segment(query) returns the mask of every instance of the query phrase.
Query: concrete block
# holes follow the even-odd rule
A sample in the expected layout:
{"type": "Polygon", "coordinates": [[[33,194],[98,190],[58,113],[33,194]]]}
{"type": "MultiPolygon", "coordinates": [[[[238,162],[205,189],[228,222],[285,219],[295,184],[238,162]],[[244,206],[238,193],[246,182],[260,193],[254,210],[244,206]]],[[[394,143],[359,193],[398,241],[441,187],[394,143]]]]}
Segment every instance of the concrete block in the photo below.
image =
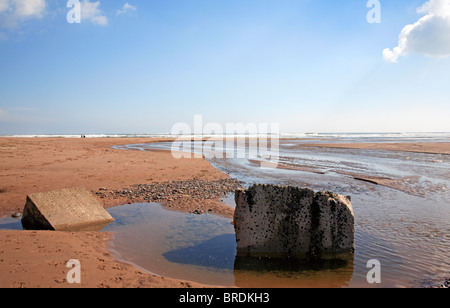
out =
{"type": "Polygon", "coordinates": [[[47,230],[64,231],[91,230],[99,229],[103,226],[115,220],[110,215],[99,203],[91,193],[84,187],[65,189],[28,195],[22,218],[22,225],[25,230],[47,230]]]}
{"type": "Polygon", "coordinates": [[[238,190],[235,195],[236,205],[234,224],[236,233],[237,249],[238,256],[282,257],[291,256],[306,258],[322,258],[335,257],[342,253],[354,252],[354,217],[353,208],[349,198],[329,192],[315,192],[309,189],[287,186],[265,185],[255,185],[247,190],[238,190]]]}

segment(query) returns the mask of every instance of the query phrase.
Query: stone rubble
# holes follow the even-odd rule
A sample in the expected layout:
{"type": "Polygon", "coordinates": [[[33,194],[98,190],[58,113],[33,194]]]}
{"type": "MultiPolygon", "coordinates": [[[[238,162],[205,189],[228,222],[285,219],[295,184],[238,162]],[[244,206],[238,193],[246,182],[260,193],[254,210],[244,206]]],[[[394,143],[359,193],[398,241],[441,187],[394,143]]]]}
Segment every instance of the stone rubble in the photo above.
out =
{"type": "Polygon", "coordinates": [[[234,193],[236,189],[241,188],[241,182],[234,179],[225,179],[212,181],[196,179],[185,181],[174,181],[161,183],[143,184],[132,185],[130,187],[117,190],[109,190],[104,187],[100,188],[98,192],[92,192],[100,198],[126,198],[130,200],[145,202],[171,202],[181,198],[204,199],[212,199],[221,198],[230,193],[234,193]]]}

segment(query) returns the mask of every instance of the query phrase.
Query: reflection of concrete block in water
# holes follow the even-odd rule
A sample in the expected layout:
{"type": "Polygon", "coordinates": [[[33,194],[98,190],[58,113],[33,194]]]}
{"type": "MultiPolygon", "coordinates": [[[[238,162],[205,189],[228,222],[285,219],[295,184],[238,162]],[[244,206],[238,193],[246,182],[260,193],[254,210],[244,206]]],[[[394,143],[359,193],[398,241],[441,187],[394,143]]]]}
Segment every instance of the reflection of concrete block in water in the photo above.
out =
{"type": "Polygon", "coordinates": [[[59,231],[95,229],[90,227],[95,226],[104,225],[114,220],[107,211],[103,208],[89,191],[81,187],[34,194],[28,195],[22,218],[22,224],[25,230],[54,230],[59,231]]]}
{"type": "Polygon", "coordinates": [[[306,260],[293,257],[285,258],[268,258],[241,256],[237,256],[234,263],[234,276],[235,286],[239,288],[340,288],[349,286],[353,276],[354,261],[352,252],[345,254],[340,254],[339,258],[306,260]]]}
{"type": "Polygon", "coordinates": [[[352,205],[347,197],[328,192],[315,193],[311,190],[294,187],[267,185],[255,185],[247,190],[237,190],[236,195],[236,206],[234,222],[236,232],[237,248],[238,255],[263,256],[279,256],[294,255],[302,257],[317,258],[330,256],[334,257],[341,253],[354,252],[354,218],[352,205]]]}

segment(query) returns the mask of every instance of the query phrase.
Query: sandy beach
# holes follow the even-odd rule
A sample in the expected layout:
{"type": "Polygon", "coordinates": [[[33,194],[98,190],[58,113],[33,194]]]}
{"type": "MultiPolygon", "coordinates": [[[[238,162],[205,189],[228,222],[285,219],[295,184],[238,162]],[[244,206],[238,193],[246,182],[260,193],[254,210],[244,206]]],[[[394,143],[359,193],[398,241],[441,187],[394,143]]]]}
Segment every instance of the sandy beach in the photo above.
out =
{"type": "MultiPolygon", "coordinates": [[[[136,144],[146,142],[156,142],[160,139],[101,138],[95,139],[45,138],[0,138],[0,154],[1,158],[0,167],[2,180],[0,184],[0,215],[10,214],[17,211],[21,211],[25,203],[25,199],[28,194],[72,187],[83,186],[92,191],[97,191],[103,188],[110,190],[122,189],[131,185],[193,179],[206,180],[213,180],[226,179],[226,175],[215,169],[205,159],[174,159],[170,153],[163,151],[128,151],[110,148],[116,145],[136,144]]],[[[124,199],[100,199],[99,201],[106,207],[116,206],[131,201],[124,199]]]]}
{"type": "MultiPolygon", "coordinates": [[[[22,212],[27,194],[65,188],[83,186],[92,191],[104,208],[136,202],[155,201],[151,194],[138,194],[143,189],[152,191],[176,188],[191,192],[187,195],[167,194],[161,197],[160,203],[179,211],[191,212],[196,211],[207,212],[229,217],[233,216],[233,209],[221,202],[219,195],[228,191],[232,191],[234,183],[228,182],[229,177],[211,166],[205,159],[175,159],[168,151],[136,151],[115,149],[111,146],[153,142],[161,140],[145,138],[140,139],[120,138],[76,139],[62,138],[0,138],[0,155],[2,159],[0,163],[0,214],[5,218],[16,212],[22,212]],[[215,195],[210,192],[214,189],[209,188],[208,197],[201,198],[202,190],[209,183],[222,187],[215,195]]],[[[153,287],[161,288],[206,287],[200,284],[153,275],[129,264],[119,261],[108,248],[109,233],[84,232],[0,231],[0,287],[53,287],[57,288],[74,287],[153,287]],[[67,284],[66,275],[69,270],[66,266],[69,259],[79,259],[82,263],[82,285],[67,284]]],[[[366,149],[379,149],[393,151],[417,151],[423,153],[435,153],[450,154],[450,143],[403,144],[310,144],[301,146],[318,147],[332,147],[366,149]]]]}
{"type": "MultiPolygon", "coordinates": [[[[204,159],[174,159],[170,152],[158,151],[128,151],[110,148],[115,145],[135,144],[145,142],[154,142],[159,140],[110,138],[96,139],[44,138],[0,138],[1,173],[0,190],[0,215],[5,218],[15,212],[21,212],[25,204],[27,194],[81,186],[93,191],[118,190],[137,184],[161,183],[171,181],[199,180],[208,181],[227,179],[226,175],[215,169],[204,159]]],[[[78,258],[83,264],[81,287],[199,287],[199,284],[155,276],[125,263],[117,261],[107,248],[109,234],[90,232],[72,233],[16,231],[0,231],[0,287],[75,287],[65,281],[68,270],[66,266],[68,260],[78,258]]],[[[215,200],[190,203],[180,200],[175,201],[173,207],[179,210],[190,211],[204,206],[204,210],[228,216],[232,214],[232,209],[215,200]]],[[[123,196],[115,198],[97,198],[105,208],[137,201],[123,196]]]]}

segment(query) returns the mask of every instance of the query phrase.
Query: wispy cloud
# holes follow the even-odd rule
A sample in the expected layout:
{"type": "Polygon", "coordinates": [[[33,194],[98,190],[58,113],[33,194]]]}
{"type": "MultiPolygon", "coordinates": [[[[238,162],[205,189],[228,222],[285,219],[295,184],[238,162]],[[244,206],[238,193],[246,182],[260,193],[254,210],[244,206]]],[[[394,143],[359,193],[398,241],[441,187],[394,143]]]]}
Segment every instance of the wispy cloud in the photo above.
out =
{"type": "Polygon", "coordinates": [[[0,0],[0,13],[1,13],[9,9],[9,0],[0,0]]]}
{"type": "Polygon", "coordinates": [[[410,52],[431,57],[446,57],[450,56],[450,0],[430,0],[416,10],[420,14],[425,14],[425,16],[419,19],[416,23],[412,24],[406,25],[399,35],[399,39],[398,46],[391,49],[387,48],[383,50],[383,57],[386,61],[396,63],[400,57],[407,56],[410,52]]]}
{"type": "Polygon", "coordinates": [[[117,11],[116,15],[120,15],[128,13],[137,11],[137,7],[132,5],[130,5],[127,1],[122,8],[122,9],[117,10],[117,11]]]}
{"type": "Polygon", "coordinates": [[[47,5],[46,0],[0,0],[0,26],[8,28],[14,28],[18,26],[23,22],[29,19],[34,18],[40,18],[44,15],[47,5]]]}
{"type": "Polygon", "coordinates": [[[108,25],[108,19],[99,8],[100,4],[100,1],[95,2],[91,2],[87,0],[84,0],[81,4],[81,21],[89,21],[97,25],[104,26],[108,25]]]}

